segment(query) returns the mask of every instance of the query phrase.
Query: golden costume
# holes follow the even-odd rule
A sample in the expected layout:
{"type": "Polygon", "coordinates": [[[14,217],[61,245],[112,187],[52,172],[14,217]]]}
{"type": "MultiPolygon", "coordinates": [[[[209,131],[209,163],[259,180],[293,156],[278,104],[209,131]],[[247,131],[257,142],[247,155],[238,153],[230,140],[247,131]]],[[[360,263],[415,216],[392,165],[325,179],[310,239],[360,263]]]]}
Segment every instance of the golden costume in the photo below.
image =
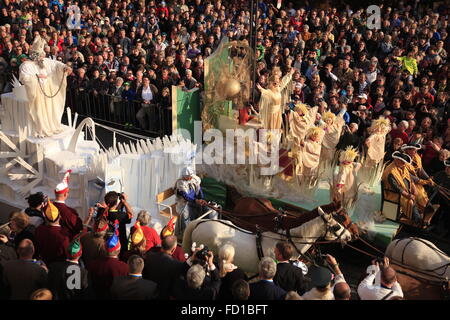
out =
{"type": "MultiPolygon", "coordinates": [[[[408,169],[407,164],[402,168],[398,167],[395,163],[395,160],[385,168],[382,176],[382,180],[384,184],[385,190],[383,190],[385,199],[394,202],[398,200],[398,193],[391,192],[396,189],[389,180],[390,174],[394,179],[398,186],[410,194],[413,193],[413,183],[408,169]]],[[[412,218],[413,205],[412,201],[406,198],[400,193],[400,206],[403,213],[410,219],[412,218]]]]}
{"type": "Polygon", "coordinates": [[[417,181],[415,183],[417,198],[416,202],[418,206],[420,211],[422,212],[429,202],[429,198],[425,189],[424,186],[431,183],[428,177],[424,177],[428,179],[422,179],[424,178],[421,172],[423,171],[422,162],[420,155],[416,153],[412,158],[412,163],[406,165],[411,175],[417,177],[417,181]]]}

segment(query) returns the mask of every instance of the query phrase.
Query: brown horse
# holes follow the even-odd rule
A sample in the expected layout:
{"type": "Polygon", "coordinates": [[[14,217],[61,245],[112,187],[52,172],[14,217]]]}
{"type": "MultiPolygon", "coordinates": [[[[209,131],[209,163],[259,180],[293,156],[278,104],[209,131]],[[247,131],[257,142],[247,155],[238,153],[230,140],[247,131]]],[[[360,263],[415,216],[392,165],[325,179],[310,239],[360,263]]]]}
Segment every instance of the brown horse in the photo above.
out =
{"type": "MultiPolygon", "coordinates": [[[[277,230],[288,230],[299,226],[319,216],[318,208],[309,211],[299,207],[289,205],[286,210],[281,211],[274,208],[270,200],[263,198],[244,197],[238,193],[236,189],[227,186],[227,204],[233,208],[231,213],[226,216],[234,223],[241,227],[250,231],[255,232],[259,229],[261,231],[268,231],[277,232],[277,230]]],[[[332,212],[335,213],[337,220],[354,235],[359,237],[359,231],[357,226],[351,220],[342,207],[340,202],[336,201],[319,207],[324,211],[328,213],[332,212]]]]}

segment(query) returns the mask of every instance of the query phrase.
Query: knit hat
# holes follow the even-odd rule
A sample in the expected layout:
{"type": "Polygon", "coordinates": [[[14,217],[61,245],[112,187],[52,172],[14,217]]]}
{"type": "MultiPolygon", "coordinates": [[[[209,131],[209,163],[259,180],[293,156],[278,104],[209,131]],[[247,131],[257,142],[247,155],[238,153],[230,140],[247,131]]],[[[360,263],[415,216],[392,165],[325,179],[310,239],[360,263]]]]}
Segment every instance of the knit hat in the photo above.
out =
{"type": "Polygon", "coordinates": [[[58,220],[60,216],[60,214],[58,208],[49,200],[47,203],[47,205],[44,211],[44,214],[47,220],[51,222],[54,222],[58,220]]]}
{"type": "Polygon", "coordinates": [[[134,226],[134,230],[131,236],[131,241],[134,246],[138,246],[144,242],[145,241],[145,237],[141,226],[139,221],[136,221],[135,225],[134,226]]]}
{"type": "Polygon", "coordinates": [[[105,243],[106,249],[108,253],[111,253],[120,249],[122,247],[121,246],[118,235],[118,220],[115,220],[114,231],[113,235],[108,238],[105,243]]]}
{"type": "Polygon", "coordinates": [[[69,176],[72,171],[73,170],[67,170],[61,183],[58,184],[55,189],[55,193],[58,194],[62,194],[66,193],[69,189],[68,182],[69,184],[69,176]]]}
{"type": "Polygon", "coordinates": [[[69,245],[67,249],[67,254],[69,259],[74,259],[81,256],[82,252],[82,246],[80,241],[82,232],[81,234],[81,231],[69,244],[69,245]]]}

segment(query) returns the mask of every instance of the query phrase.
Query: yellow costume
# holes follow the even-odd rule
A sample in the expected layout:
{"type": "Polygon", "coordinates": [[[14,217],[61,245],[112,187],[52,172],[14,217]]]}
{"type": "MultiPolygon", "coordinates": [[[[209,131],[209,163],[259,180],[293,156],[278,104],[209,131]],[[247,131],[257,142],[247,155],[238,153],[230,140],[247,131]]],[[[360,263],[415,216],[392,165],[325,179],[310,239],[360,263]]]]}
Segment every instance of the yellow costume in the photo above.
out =
{"type": "MultiPolygon", "coordinates": [[[[394,202],[398,200],[398,194],[388,190],[394,190],[394,188],[389,181],[388,177],[391,173],[392,175],[399,186],[411,194],[413,191],[413,184],[408,167],[407,163],[403,168],[397,167],[394,161],[385,168],[382,176],[382,180],[385,186],[385,190],[383,190],[385,199],[394,202]],[[405,182],[405,179],[408,183],[408,186],[405,182]]],[[[403,213],[410,219],[412,218],[413,202],[400,194],[400,206],[403,213]]]]}
{"type": "Polygon", "coordinates": [[[429,184],[429,180],[425,180],[420,178],[420,172],[422,168],[422,164],[421,157],[417,154],[416,154],[412,157],[412,163],[407,165],[408,171],[409,169],[410,174],[416,176],[419,180],[419,181],[415,183],[416,190],[417,194],[417,201],[416,201],[420,211],[423,212],[423,210],[427,205],[429,201],[429,198],[426,191],[424,187],[424,185],[429,184]]]}

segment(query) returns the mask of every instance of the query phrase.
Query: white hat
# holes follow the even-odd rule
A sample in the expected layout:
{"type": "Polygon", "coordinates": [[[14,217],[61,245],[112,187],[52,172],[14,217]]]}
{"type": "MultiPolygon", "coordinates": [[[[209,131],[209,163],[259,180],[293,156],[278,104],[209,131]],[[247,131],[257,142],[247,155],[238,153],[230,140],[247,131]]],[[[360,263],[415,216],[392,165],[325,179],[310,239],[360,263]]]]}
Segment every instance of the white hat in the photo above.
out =
{"type": "Polygon", "coordinates": [[[400,160],[404,162],[405,163],[410,164],[411,162],[412,161],[410,156],[406,154],[402,153],[398,151],[396,151],[392,154],[392,158],[400,160]]]}
{"type": "Polygon", "coordinates": [[[181,175],[184,176],[192,176],[194,174],[194,170],[190,167],[186,167],[182,170],[181,175]]]}
{"type": "Polygon", "coordinates": [[[69,174],[73,171],[71,170],[67,170],[61,183],[58,184],[55,189],[55,193],[58,194],[62,194],[66,193],[69,189],[68,183],[69,181],[69,174]]]}
{"type": "Polygon", "coordinates": [[[35,52],[41,54],[39,53],[44,53],[44,49],[46,45],[46,41],[45,40],[40,37],[42,36],[37,35],[31,47],[31,52],[35,52]]]}
{"type": "Polygon", "coordinates": [[[362,94],[357,97],[359,98],[368,100],[366,99],[368,98],[366,94],[362,94]]]}

